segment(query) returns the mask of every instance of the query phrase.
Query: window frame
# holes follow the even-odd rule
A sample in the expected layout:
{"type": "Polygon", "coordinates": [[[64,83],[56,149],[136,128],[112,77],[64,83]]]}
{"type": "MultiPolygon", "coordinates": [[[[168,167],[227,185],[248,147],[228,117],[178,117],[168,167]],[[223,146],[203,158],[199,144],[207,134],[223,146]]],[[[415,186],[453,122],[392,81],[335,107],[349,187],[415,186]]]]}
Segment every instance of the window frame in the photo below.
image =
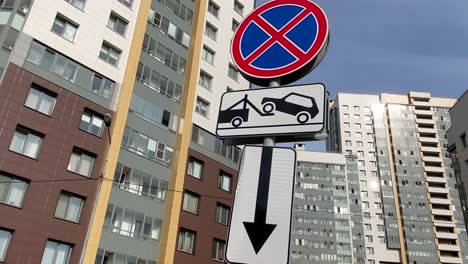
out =
{"type": "Polygon", "coordinates": [[[234,4],[233,8],[235,12],[241,16],[243,16],[244,10],[244,5],[243,5],[239,2],[240,1],[234,0],[234,4]]]}
{"type": "Polygon", "coordinates": [[[213,76],[202,70],[201,71],[200,69],[199,78],[198,84],[202,87],[210,91],[211,91],[212,87],[213,76]],[[208,85],[205,85],[206,84],[208,85]]]}
{"type": "Polygon", "coordinates": [[[86,199],[82,197],[72,193],[66,191],[62,191],[59,195],[56,206],[56,209],[54,213],[54,217],[63,220],[75,223],[80,223],[81,218],[85,202],[86,199]],[[80,200],[80,205],[78,213],[76,219],[68,219],[67,216],[68,215],[72,198],[75,198],[80,200]],[[60,200],[62,196],[66,196],[68,199],[65,209],[64,215],[63,217],[58,215],[58,211],[60,200]]]}
{"type": "Polygon", "coordinates": [[[208,63],[212,65],[214,64],[215,54],[216,54],[215,51],[214,51],[205,45],[204,44],[202,51],[202,59],[208,63]],[[211,58],[211,60],[206,59],[208,58],[211,58]]]}
{"type": "Polygon", "coordinates": [[[219,19],[220,9],[220,8],[217,4],[212,1],[209,1],[208,3],[208,7],[207,9],[208,13],[209,13],[214,16],[214,17],[219,19]],[[212,12],[213,8],[210,7],[214,7],[216,12],[214,13],[212,12]]]}
{"type": "Polygon", "coordinates": [[[196,244],[197,232],[189,230],[190,229],[180,228],[178,234],[177,246],[177,250],[182,252],[194,255],[195,253],[196,248],[196,244]],[[181,237],[183,234],[183,238],[185,241],[187,233],[188,234],[192,235],[192,242],[191,249],[189,250],[184,250],[185,244],[184,242],[181,242],[181,237]]]}
{"type": "Polygon", "coordinates": [[[210,103],[200,97],[197,97],[195,107],[195,112],[199,114],[204,117],[208,118],[209,114],[210,107],[210,103]]]}
{"type": "Polygon", "coordinates": [[[11,241],[14,232],[11,230],[5,229],[0,227],[0,232],[2,232],[7,233],[8,237],[7,238],[7,242],[6,244],[3,252],[0,252],[0,262],[1,262],[5,261],[11,241]]]}
{"type": "Polygon", "coordinates": [[[228,77],[237,82],[238,82],[239,76],[239,71],[235,66],[230,63],[229,62],[228,71],[228,77]]]}
{"type": "Polygon", "coordinates": [[[45,244],[44,249],[41,260],[41,264],[44,259],[45,254],[48,247],[46,246],[53,243],[55,245],[53,249],[53,262],[51,263],[55,263],[57,256],[57,247],[60,246],[66,246],[68,247],[67,254],[67,259],[65,263],[66,264],[68,264],[70,260],[71,254],[73,250],[73,245],[68,243],[55,240],[51,239],[48,239],[45,244]]]}
{"type": "Polygon", "coordinates": [[[80,2],[80,0],[64,0],[67,2],[78,9],[83,11],[86,5],[86,0],[82,0],[83,4],[83,6],[81,7],[75,4],[78,2],[80,2]]]}
{"type": "Polygon", "coordinates": [[[192,177],[196,179],[201,180],[203,179],[204,166],[204,162],[192,157],[190,157],[189,160],[187,167],[187,174],[192,177]],[[200,174],[198,178],[197,175],[194,175],[195,170],[194,170],[196,162],[200,167],[200,174]],[[192,164],[194,165],[191,165],[192,164]]]}
{"type": "Polygon", "coordinates": [[[127,33],[128,29],[129,21],[119,14],[112,10],[109,16],[108,22],[106,26],[114,32],[120,35],[125,37],[127,33]],[[120,28],[118,26],[119,24],[124,25],[124,32],[120,32],[116,29],[120,28]],[[113,18],[114,27],[112,27],[111,28],[110,23],[112,20],[113,18]]]}
{"type": "Polygon", "coordinates": [[[229,225],[230,221],[231,211],[231,207],[229,206],[218,202],[216,206],[215,213],[215,222],[222,225],[227,226],[229,225]],[[223,214],[226,210],[227,212],[226,223],[224,223],[222,222],[223,214]],[[220,210],[217,209],[220,208],[220,210]]]}
{"type": "Polygon", "coordinates": [[[218,27],[217,29],[215,26],[208,22],[206,22],[205,27],[205,35],[211,39],[212,40],[216,42],[217,40],[218,27]]]}
{"type": "Polygon", "coordinates": [[[96,160],[96,155],[87,151],[81,149],[76,147],[74,147],[70,155],[70,157],[69,161],[67,165],[67,171],[75,174],[80,175],[84,177],[91,178],[91,177],[93,173],[95,160],[96,160]],[[90,175],[85,175],[78,172],[79,170],[77,169],[81,167],[82,157],[84,155],[85,155],[91,158],[93,158],[92,159],[89,171],[88,174],[90,175]],[[70,164],[72,159],[72,157],[74,154],[79,155],[79,159],[78,159],[76,167],[77,171],[76,171],[69,169],[70,164]]]}
{"type": "Polygon", "coordinates": [[[212,251],[211,258],[216,261],[220,261],[224,262],[225,258],[226,248],[226,241],[220,239],[214,238],[213,241],[212,251]],[[223,248],[221,252],[220,251],[220,246],[221,244],[223,248]]]}
{"type": "Polygon", "coordinates": [[[42,145],[44,139],[44,135],[42,134],[22,126],[17,126],[13,134],[13,135],[12,139],[10,143],[9,150],[20,155],[33,159],[38,160],[40,151],[41,151],[42,145]],[[34,156],[30,156],[26,154],[25,153],[26,146],[28,141],[29,137],[30,134],[34,136],[39,138],[40,140],[39,139],[37,150],[34,156]],[[21,151],[19,152],[13,149],[12,148],[13,143],[16,133],[22,134],[26,136],[25,140],[22,144],[21,151]]]}
{"type": "Polygon", "coordinates": [[[24,103],[24,106],[35,111],[43,114],[48,116],[52,116],[57,100],[57,94],[54,93],[34,83],[32,83],[29,90],[28,94],[24,103]],[[49,110],[47,113],[40,110],[40,106],[46,96],[47,96],[53,99],[49,110]],[[37,101],[35,106],[28,105],[28,100],[31,95],[31,90],[33,90],[39,93],[38,96],[38,101],[37,101]]]}
{"type": "Polygon", "coordinates": [[[80,25],[67,17],[61,13],[57,13],[56,15],[53,23],[51,29],[52,32],[73,43],[74,43],[80,25]],[[71,38],[72,39],[65,37],[65,31],[66,33],[68,27],[74,28],[74,32],[71,38]],[[57,19],[61,20],[59,22],[63,23],[62,32],[55,31],[55,29],[54,29],[56,25],[57,19]]]}
{"type": "Polygon", "coordinates": [[[98,58],[99,58],[104,61],[113,66],[118,67],[121,58],[122,52],[122,50],[113,45],[107,41],[103,41],[99,53],[98,58]],[[110,61],[111,55],[112,54],[116,57],[116,61],[115,64],[110,61]],[[106,57],[101,56],[103,53],[105,56],[106,57]],[[105,50],[105,53],[102,51],[105,50]]]}
{"type": "Polygon", "coordinates": [[[89,109],[85,108],[85,109],[82,114],[79,125],[79,130],[98,137],[101,138],[106,126],[104,122],[104,116],[89,109]],[[102,125],[99,130],[99,133],[95,134],[96,133],[92,133],[93,123],[94,119],[98,119],[101,121],[101,125],[102,125]],[[83,117],[86,115],[90,118],[90,122],[86,124],[88,124],[86,129],[81,125],[86,121],[83,121],[83,117]]]}
{"type": "Polygon", "coordinates": [[[22,208],[22,206],[29,188],[30,181],[17,177],[14,175],[7,174],[2,172],[0,172],[0,176],[4,178],[9,178],[8,183],[4,182],[0,184],[0,185],[4,184],[3,185],[7,186],[6,193],[4,194],[4,198],[1,198],[0,203],[1,204],[18,208],[22,208]],[[23,184],[23,187],[20,199],[19,200],[18,204],[14,204],[10,203],[7,202],[10,197],[11,200],[11,190],[13,186],[12,185],[14,184],[23,184]]]}
{"type": "Polygon", "coordinates": [[[185,191],[183,196],[182,205],[182,210],[185,212],[190,213],[195,215],[199,215],[200,205],[201,197],[200,195],[190,191],[186,190],[185,191]],[[194,208],[190,208],[191,202],[194,202],[192,201],[196,201],[196,208],[193,209],[195,210],[191,210],[194,208]]]}
{"type": "Polygon", "coordinates": [[[230,193],[232,192],[232,188],[233,176],[230,174],[221,170],[219,173],[218,180],[218,188],[222,190],[230,193]],[[223,179],[227,177],[228,179],[229,177],[229,190],[224,189],[223,186],[223,179]]]}

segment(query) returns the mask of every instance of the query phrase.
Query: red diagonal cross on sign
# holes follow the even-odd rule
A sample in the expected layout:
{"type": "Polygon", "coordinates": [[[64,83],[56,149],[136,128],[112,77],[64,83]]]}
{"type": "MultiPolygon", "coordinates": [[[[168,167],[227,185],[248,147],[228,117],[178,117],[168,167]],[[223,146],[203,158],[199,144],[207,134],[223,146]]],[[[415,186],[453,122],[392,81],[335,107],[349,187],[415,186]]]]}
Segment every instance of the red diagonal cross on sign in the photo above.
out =
{"type": "Polygon", "coordinates": [[[285,36],[289,31],[297,25],[313,11],[310,7],[306,8],[289,22],[279,31],[277,30],[263,19],[260,15],[252,20],[262,29],[272,37],[263,44],[251,54],[246,58],[245,63],[249,64],[256,59],[268,49],[276,43],[279,43],[297,58],[299,58],[305,54],[305,53],[287,38],[285,36]]]}

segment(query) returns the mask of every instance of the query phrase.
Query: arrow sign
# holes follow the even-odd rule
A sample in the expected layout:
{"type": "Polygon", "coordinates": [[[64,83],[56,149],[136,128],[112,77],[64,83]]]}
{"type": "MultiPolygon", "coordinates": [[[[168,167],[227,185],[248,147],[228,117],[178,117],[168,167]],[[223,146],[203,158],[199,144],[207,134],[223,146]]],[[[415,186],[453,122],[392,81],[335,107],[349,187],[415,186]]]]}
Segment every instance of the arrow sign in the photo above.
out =
{"type": "Polygon", "coordinates": [[[237,264],[288,264],[289,256],[290,234],[296,156],[295,149],[261,146],[245,146],[243,152],[232,216],[226,253],[226,259],[228,263],[237,264]]]}
{"type": "Polygon", "coordinates": [[[257,190],[257,198],[255,212],[255,218],[253,223],[247,222],[243,223],[252,244],[256,253],[258,253],[261,249],[272,233],[276,227],[276,225],[266,223],[267,212],[268,204],[268,199],[270,184],[271,169],[273,153],[273,148],[269,147],[264,147],[262,151],[260,173],[259,178],[259,182],[257,190]]]}

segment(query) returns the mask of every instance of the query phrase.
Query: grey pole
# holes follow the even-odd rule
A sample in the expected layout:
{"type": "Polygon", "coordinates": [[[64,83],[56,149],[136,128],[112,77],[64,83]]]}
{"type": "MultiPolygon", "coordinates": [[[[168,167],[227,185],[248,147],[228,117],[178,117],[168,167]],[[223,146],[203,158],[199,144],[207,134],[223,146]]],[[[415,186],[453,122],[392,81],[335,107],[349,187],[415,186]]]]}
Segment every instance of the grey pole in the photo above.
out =
{"type": "MultiPolygon", "coordinates": [[[[265,136],[263,145],[266,146],[275,146],[275,137],[266,137],[265,136]]],[[[271,80],[273,81],[270,81],[269,86],[270,88],[279,87],[280,85],[279,81],[275,80],[271,80]]]]}

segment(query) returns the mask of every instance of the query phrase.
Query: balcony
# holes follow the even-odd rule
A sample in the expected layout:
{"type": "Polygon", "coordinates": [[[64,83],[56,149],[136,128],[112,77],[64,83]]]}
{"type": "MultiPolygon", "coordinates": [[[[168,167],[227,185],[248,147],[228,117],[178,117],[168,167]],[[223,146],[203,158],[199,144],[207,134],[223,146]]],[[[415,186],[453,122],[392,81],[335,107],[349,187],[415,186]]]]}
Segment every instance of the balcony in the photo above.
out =
{"type": "Polygon", "coordinates": [[[463,262],[462,258],[456,257],[442,257],[444,256],[440,257],[440,263],[443,264],[463,264],[463,262]]]}
{"type": "Polygon", "coordinates": [[[434,125],[436,124],[435,120],[431,119],[416,119],[416,123],[419,124],[429,124],[434,125]]]}
{"type": "Polygon", "coordinates": [[[435,114],[430,110],[420,110],[416,109],[415,112],[416,115],[428,116],[432,116],[435,114]]]}
{"type": "Polygon", "coordinates": [[[441,239],[458,239],[458,235],[454,233],[438,232],[436,232],[436,238],[441,239]]]}
{"type": "Polygon", "coordinates": [[[439,183],[447,183],[447,179],[444,177],[426,177],[426,181],[428,182],[439,183]]]}
{"type": "Polygon", "coordinates": [[[425,166],[424,169],[426,172],[433,172],[444,173],[445,171],[445,169],[440,167],[435,167],[425,166]]]}
{"type": "Polygon", "coordinates": [[[440,244],[438,244],[438,249],[443,251],[447,251],[458,252],[460,251],[460,246],[458,245],[441,244],[440,244]]]}
{"type": "Polygon", "coordinates": [[[442,150],[436,147],[421,147],[421,152],[426,153],[440,153],[441,151],[442,150]]]}
{"type": "Polygon", "coordinates": [[[422,128],[418,127],[417,131],[420,133],[426,133],[433,134],[437,134],[437,130],[433,128],[422,128]]]}
{"type": "Polygon", "coordinates": [[[436,143],[439,143],[439,140],[436,138],[426,137],[420,136],[419,139],[420,142],[436,143]]]}
{"type": "Polygon", "coordinates": [[[454,222],[450,221],[445,221],[435,220],[434,223],[435,226],[440,227],[448,227],[455,228],[456,226],[456,224],[454,222]]]}
{"type": "Polygon", "coordinates": [[[451,205],[451,201],[448,199],[444,199],[430,198],[430,203],[433,204],[449,205],[451,205]]]}
{"type": "Polygon", "coordinates": [[[443,159],[440,157],[422,156],[424,157],[422,158],[424,162],[438,162],[443,163],[443,159]]]}
{"type": "Polygon", "coordinates": [[[449,192],[450,191],[446,188],[429,187],[428,187],[428,192],[431,193],[437,193],[448,194],[449,192]]]}
{"type": "Polygon", "coordinates": [[[430,108],[431,104],[429,101],[424,101],[414,100],[414,97],[412,100],[413,105],[418,106],[429,106],[430,108]]]}
{"type": "Polygon", "coordinates": [[[434,215],[449,216],[453,216],[454,214],[454,212],[450,210],[434,209],[432,209],[432,214],[434,215]]]}

